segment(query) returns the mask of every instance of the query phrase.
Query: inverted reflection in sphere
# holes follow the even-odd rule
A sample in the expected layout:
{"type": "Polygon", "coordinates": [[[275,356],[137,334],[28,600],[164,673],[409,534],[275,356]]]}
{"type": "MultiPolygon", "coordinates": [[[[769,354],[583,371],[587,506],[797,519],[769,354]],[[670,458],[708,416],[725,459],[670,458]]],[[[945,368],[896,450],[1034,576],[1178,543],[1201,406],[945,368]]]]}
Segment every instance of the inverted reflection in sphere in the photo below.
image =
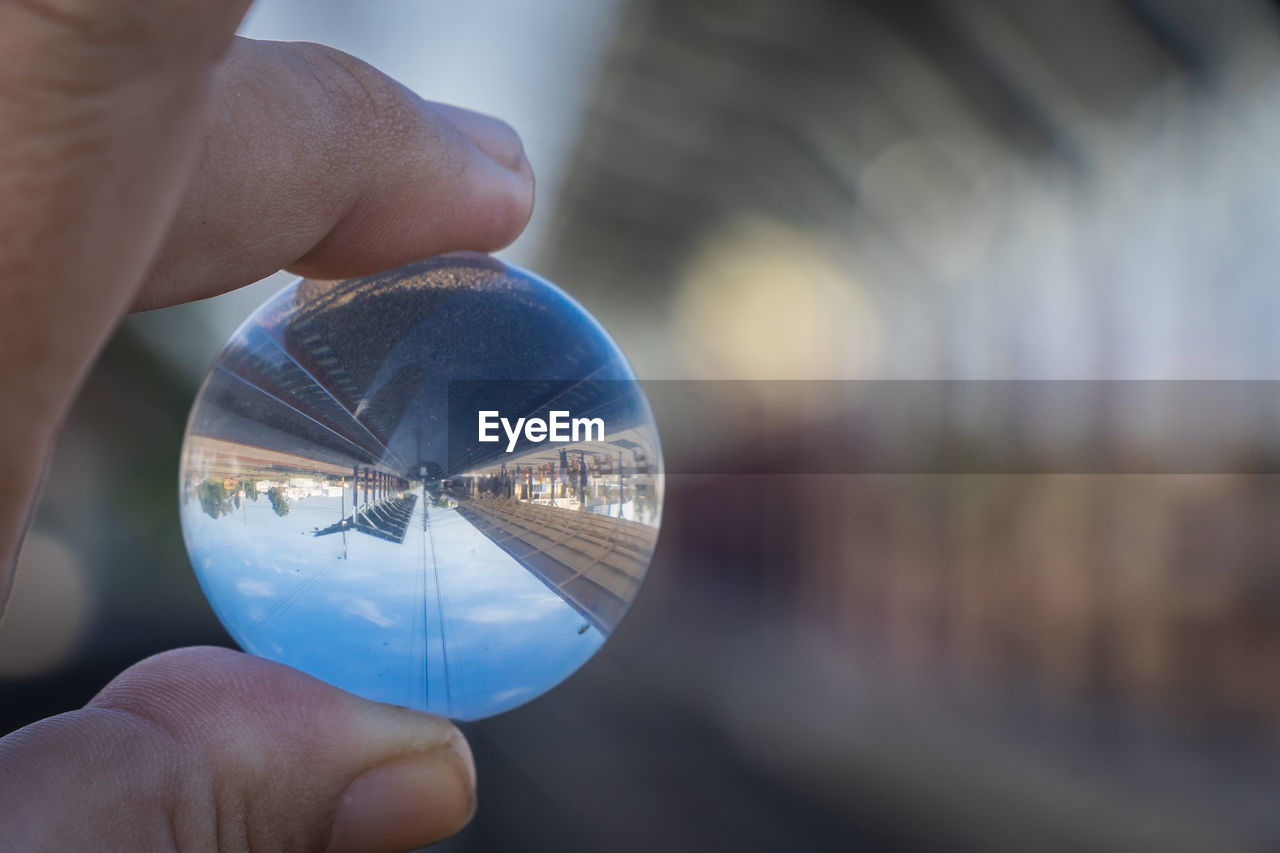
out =
{"type": "Polygon", "coordinates": [[[521,704],[562,681],[597,651],[632,601],[650,563],[660,519],[663,487],[661,450],[651,412],[626,360],[601,326],[558,288],[523,271],[481,254],[436,257],[380,276],[334,282],[305,280],[285,288],[244,323],[212,367],[191,414],[181,462],[181,517],[188,550],[207,597],[228,631],[248,651],[293,666],[360,695],[463,719],[484,717],[521,704]]]}

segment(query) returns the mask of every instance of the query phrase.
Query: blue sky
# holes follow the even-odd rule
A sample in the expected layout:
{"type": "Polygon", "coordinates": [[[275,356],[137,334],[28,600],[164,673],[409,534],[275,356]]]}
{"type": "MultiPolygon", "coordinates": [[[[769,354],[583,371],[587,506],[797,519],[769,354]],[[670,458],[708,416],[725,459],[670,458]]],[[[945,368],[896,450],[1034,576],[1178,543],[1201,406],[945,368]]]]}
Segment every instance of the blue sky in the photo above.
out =
{"type": "Polygon", "coordinates": [[[342,535],[312,536],[312,530],[339,520],[339,498],[311,497],[294,502],[290,515],[278,517],[265,496],[220,519],[209,518],[194,496],[182,506],[182,521],[192,560],[208,599],[231,634],[246,650],[295,667],[362,696],[467,720],[492,715],[528,701],[563,680],[596,652],[605,637],[583,617],[453,510],[430,508],[429,530],[423,530],[423,505],[420,498],[403,545],[348,531],[346,560],[342,558],[342,535]]]}

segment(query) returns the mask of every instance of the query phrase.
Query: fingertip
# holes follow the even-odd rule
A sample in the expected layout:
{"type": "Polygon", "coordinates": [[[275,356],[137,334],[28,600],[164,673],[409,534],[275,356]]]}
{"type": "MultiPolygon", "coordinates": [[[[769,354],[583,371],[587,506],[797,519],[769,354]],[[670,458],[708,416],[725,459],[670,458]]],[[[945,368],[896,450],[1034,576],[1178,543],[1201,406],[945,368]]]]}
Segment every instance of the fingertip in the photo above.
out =
{"type": "Polygon", "coordinates": [[[403,260],[416,260],[427,254],[465,249],[491,252],[509,245],[519,237],[532,216],[535,197],[535,176],[520,137],[511,126],[497,118],[450,105],[422,101],[424,112],[443,125],[436,138],[453,139],[444,148],[453,149],[460,166],[456,171],[438,170],[430,163],[422,163],[417,180],[406,181],[415,197],[399,209],[411,212],[415,221],[404,238],[406,247],[418,248],[403,260]],[[443,201],[443,215],[432,215],[443,201]]]}
{"type": "Polygon", "coordinates": [[[399,851],[434,843],[454,834],[469,822],[475,811],[475,776],[469,749],[460,733],[437,750],[396,759],[366,771],[353,780],[341,796],[326,853],[375,853],[399,851]]]}
{"type": "Polygon", "coordinates": [[[509,170],[518,172],[527,161],[522,140],[513,127],[499,118],[445,103],[433,102],[428,106],[460,130],[484,153],[509,170]]]}
{"type": "Polygon", "coordinates": [[[480,251],[495,251],[513,243],[525,229],[532,215],[535,195],[535,181],[529,161],[522,154],[516,170],[503,168],[504,174],[492,174],[462,203],[468,214],[456,241],[460,244],[447,249],[470,249],[480,251]]]}
{"type": "Polygon", "coordinates": [[[441,253],[462,250],[493,252],[510,245],[520,236],[532,216],[535,188],[532,170],[526,158],[515,172],[478,153],[462,162],[445,187],[434,175],[422,180],[406,174],[397,186],[370,192],[319,243],[285,267],[290,272],[307,278],[328,279],[351,278],[375,273],[441,253]]]}

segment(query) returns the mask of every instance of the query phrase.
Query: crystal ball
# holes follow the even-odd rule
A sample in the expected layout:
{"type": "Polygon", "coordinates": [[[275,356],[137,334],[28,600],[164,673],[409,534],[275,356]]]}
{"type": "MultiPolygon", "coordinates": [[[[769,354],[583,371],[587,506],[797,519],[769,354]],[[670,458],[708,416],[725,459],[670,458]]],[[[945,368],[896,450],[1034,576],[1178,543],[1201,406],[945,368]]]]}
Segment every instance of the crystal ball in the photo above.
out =
{"type": "Polygon", "coordinates": [[[633,600],[650,564],[659,528],[663,497],[662,455],[653,414],[627,360],[601,325],[563,291],[539,277],[486,255],[463,253],[431,258],[387,273],[340,281],[298,280],[265,303],[240,327],[213,365],[192,409],[180,462],[180,517],[188,552],[205,594],[226,629],[246,651],[286,664],[362,696],[468,721],[517,707],[566,679],[602,646],[633,600]]]}

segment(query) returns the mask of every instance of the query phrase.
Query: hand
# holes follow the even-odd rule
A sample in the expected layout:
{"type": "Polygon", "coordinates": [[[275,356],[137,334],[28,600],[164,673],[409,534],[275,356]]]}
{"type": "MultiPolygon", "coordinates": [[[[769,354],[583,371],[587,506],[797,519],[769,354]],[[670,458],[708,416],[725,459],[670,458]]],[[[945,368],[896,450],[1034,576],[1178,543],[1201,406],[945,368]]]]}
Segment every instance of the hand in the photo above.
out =
{"type": "MultiPolygon", "coordinates": [[[[519,234],[532,210],[533,178],[518,137],[502,122],[451,107],[428,104],[355,59],[317,45],[252,42],[233,37],[248,0],[0,0],[0,364],[0,607],[8,595],[16,553],[58,430],[82,378],[124,312],[202,298],[252,282],[281,268],[330,279],[368,273],[449,249],[498,249],[519,234]]],[[[395,850],[425,844],[457,831],[474,808],[474,778],[469,751],[457,730],[445,720],[359,699],[283,666],[221,649],[186,649],[144,660],[113,681],[86,708],[36,723],[0,740],[0,850],[146,849],[395,850]]]]}

